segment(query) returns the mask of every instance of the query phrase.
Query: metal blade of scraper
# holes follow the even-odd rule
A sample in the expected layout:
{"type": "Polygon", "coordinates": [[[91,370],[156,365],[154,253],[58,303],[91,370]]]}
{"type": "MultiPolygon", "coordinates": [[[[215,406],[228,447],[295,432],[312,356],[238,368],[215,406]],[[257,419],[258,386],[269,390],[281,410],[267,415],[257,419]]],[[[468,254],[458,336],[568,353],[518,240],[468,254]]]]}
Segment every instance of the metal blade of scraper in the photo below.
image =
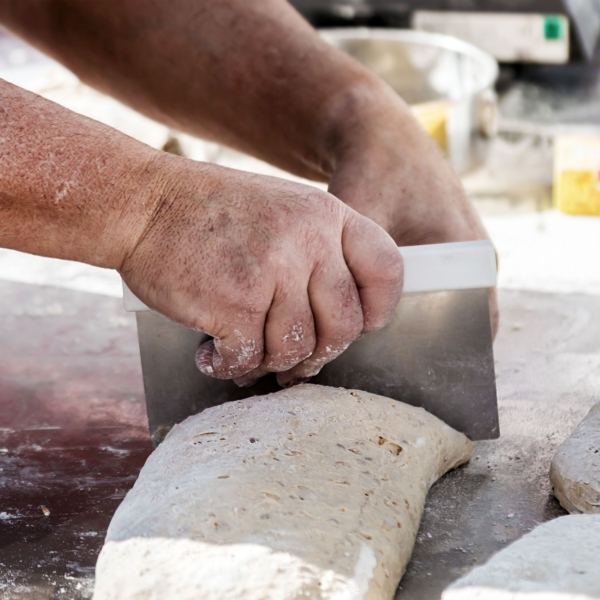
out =
{"type": "MultiPolygon", "coordinates": [[[[495,254],[490,242],[467,242],[402,248],[405,266],[404,294],[392,322],[384,329],[366,335],[352,344],[342,355],[327,365],[312,383],[360,389],[387,396],[424,408],[475,440],[497,438],[499,432],[488,296],[488,288],[495,286],[496,276],[495,254]]],[[[266,377],[250,388],[239,388],[234,383],[205,376],[195,367],[194,356],[198,345],[210,338],[206,334],[186,328],[149,309],[124,286],[125,309],[137,313],[138,333],[151,438],[156,447],[173,425],[208,407],[254,395],[268,393],[279,389],[273,376],[266,377]]]]}
{"type": "Polygon", "coordinates": [[[479,242],[401,248],[405,264],[405,282],[404,295],[390,324],[383,329],[364,336],[355,342],[339,357],[324,367],[312,381],[317,384],[364,390],[424,408],[473,440],[492,439],[499,437],[497,399],[488,291],[496,283],[496,258],[491,242],[479,242]]]}

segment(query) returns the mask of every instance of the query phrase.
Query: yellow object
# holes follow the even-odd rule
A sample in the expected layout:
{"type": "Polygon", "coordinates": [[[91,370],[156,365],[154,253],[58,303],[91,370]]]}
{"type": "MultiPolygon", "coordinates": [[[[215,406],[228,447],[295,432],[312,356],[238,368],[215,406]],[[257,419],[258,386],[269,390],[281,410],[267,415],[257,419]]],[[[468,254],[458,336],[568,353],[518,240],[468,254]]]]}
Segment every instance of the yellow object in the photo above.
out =
{"type": "Polygon", "coordinates": [[[447,124],[449,105],[449,101],[431,101],[410,106],[413,114],[424,128],[439,145],[445,151],[447,151],[448,142],[447,131],[447,124]]]}
{"type": "Polygon", "coordinates": [[[557,137],[555,141],[553,194],[555,206],[563,212],[571,214],[592,215],[600,215],[600,135],[582,135],[570,134],[557,137]]]}

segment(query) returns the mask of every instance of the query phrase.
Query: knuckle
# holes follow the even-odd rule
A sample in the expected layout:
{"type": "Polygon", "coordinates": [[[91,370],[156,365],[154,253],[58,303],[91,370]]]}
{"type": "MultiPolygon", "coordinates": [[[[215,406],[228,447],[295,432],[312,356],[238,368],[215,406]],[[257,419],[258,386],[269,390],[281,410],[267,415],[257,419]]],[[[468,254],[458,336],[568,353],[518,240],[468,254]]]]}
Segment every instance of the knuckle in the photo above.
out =
{"type": "Polygon", "coordinates": [[[220,379],[233,379],[241,377],[245,375],[256,368],[260,363],[257,364],[253,362],[245,364],[237,363],[227,363],[223,361],[214,360],[213,363],[216,377],[220,379]]]}
{"type": "Polygon", "coordinates": [[[284,334],[282,338],[282,342],[286,348],[293,349],[293,348],[297,349],[301,352],[307,347],[314,348],[315,338],[312,320],[305,319],[294,322],[288,329],[287,333],[284,334]]]}
{"type": "Polygon", "coordinates": [[[293,368],[300,364],[305,359],[298,355],[291,355],[284,353],[275,355],[271,355],[265,365],[270,372],[279,373],[293,368]]]}
{"type": "Polygon", "coordinates": [[[301,320],[290,327],[270,352],[269,363],[269,367],[276,372],[289,369],[310,357],[313,353],[316,346],[316,339],[312,323],[308,327],[301,320]]]}
{"type": "Polygon", "coordinates": [[[343,352],[343,349],[349,345],[349,343],[340,345],[336,345],[336,347],[330,346],[326,346],[319,352],[301,364],[297,371],[297,375],[300,375],[304,377],[313,377],[317,375],[325,365],[333,360],[343,352]]]}
{"type": "Polygon", "coordinates": [[[313,354],[315,347],[315,343],[303,342],[293,346],[287,346],[282,353],[282,357],[289,368],[309,358],[313,354]]]}
{"type": "Polygon", "coordinates": [[[263,298],[258,298],[253,295],[250,289],[241,303],[241,306],[235,322],[243,323],[248,321],[253,322],[259,320],[264,320],[267,308],[266,307],[270,302],[270,297],[268,302],[264,301],[263,298]]]}
{"type": "Polygon", "coordinates": [[[362,326],[353,326],[345,328],[341,331],[336,332],[336,334],[327,339],[319,340],[319,351],[314,353],[310,360],[324,364],[344,352],[362,333],[362,326]]]}
{"type": "Polygon", "coordinates": [[[342,339],[351,341],[358,337],[362,331],[364,326],[364,317],[363,310],[358,293],[356,296],[356,301],[345,310],[344,318],[340,320],[339,330],[342,339]]]}
{"type": "Polygon", "coordinates": [[[341,277],[335,287],[335,291],[340,298],[342,309],[349,309],[351,313],[356,313],[359,306],[360,308],[360,298],[357,286],[352,276],[348,273],[341,277]]]}
{"type": "Polygon", "coordinates": [[[347,338],[351,342],[358,338],[362,332],[364,327],[364,319],[361,313],[360,319],[356,319],[349,327],[348,331],[347,338]]]}
{"type": "Polygon", "coordinates": [[[300,361],[306,360],[308,358],[314,353],[316,346],[316,340],[315,336],[312,336],[311,339],[305,340],[296,350],[300,361]]]}
{"type": "Polygon", "coordinates": [[[330,337],[335,340],[339,339],[344,341],[351,340],[358,336],[362,331],[364,323],[364,318],[362,306],[357,293],[357,300],[350,305],[345,307],[336,321],[332,334],[330,337]]]}
{"type": "Polygon", "coordinates": [[[404,272],[404,263],[401,255],[399,251],[395,249],[390,249],[380,253],[375,264],[378,278],[389,285],[393,287],[401,286],[403,282],[404,272]]]}
{"type": "Polygon", "coordinates": [[[225,345],[219,340],[215,340],[215,347],[217,351],[213,358],[213,365],[215,372],[219,377],[228,379],[241,376],[258,367],[262,362],[264,355],[262,340],[245,337],[242,333],[236,330],[232,333],[235,341],[234,345],[225,345]]]}
{"type": "Polygon", "coordinates": [[[364,327],[362,318],[360,322],[348,323],[344,330],[339,333],[334,342],[327,345],[328,348],[340,354],[347,349],[349,345],[359,337],[363,332],[364,327]]]}

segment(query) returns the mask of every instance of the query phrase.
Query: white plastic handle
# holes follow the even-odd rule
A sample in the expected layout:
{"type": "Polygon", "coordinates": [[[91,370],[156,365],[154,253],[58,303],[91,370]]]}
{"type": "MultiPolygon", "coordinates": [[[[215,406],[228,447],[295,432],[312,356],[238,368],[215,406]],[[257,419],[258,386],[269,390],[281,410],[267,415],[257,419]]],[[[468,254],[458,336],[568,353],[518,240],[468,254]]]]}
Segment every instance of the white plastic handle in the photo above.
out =
{"type": "Polygon", "coordinates": [[[463,242],[405,247],[399,248],[404,260],[404,283],[403,294],[435,291],[486,288],[495,287],[497,282],[497,273],[496,256],[492,243],[486,239],[482,241],[463,242]]]}
{"type": "MultiPolygon", "coordinates": [[[[424,245],[399,248],[404,260],[404,294],[425,292],[496,287],[497,278],[496,273],[496,258],[493,246],[488,240],[482,241],[424,245]]],[[[135,296],[123,282],[123,295],[125,309],[131,313],[151,310],[135,296]]]]}
{"type": "Polygon", "coordinates": [[[150,311],[151,309],[145,305],[142,301],[138,299],[123,281],[122,283],[123,287],[123,297],[124,307],[127,312],[137,312],[150,311]]]}

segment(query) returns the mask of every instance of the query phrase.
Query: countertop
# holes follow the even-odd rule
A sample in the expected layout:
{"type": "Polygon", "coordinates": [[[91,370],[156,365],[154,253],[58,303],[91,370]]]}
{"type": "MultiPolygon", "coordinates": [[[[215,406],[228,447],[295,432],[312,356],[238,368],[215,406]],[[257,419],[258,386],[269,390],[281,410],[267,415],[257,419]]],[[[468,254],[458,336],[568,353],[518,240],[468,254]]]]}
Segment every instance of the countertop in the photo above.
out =
{"type": "MultiPolygon", "coordinates": [[[[7,600],[70,598],[77,600],[91,597],[94,565],[112,514],[132,484],[150,451],[134,317],[124,312],[119,299],[58,288],[0,281],[0,595],[7,600]]],[[[472,462],[443,478],[430,492],[412,560],[398,592],[398,600],[435,600],[444,586],[538,524],[564,513],[552,495],[547,474],[553,452],[600,396],[600,297],[580,294],[555,294],[500,290],[502,324],[495,346],[502,439],[478,443],[472,462]]]]}

